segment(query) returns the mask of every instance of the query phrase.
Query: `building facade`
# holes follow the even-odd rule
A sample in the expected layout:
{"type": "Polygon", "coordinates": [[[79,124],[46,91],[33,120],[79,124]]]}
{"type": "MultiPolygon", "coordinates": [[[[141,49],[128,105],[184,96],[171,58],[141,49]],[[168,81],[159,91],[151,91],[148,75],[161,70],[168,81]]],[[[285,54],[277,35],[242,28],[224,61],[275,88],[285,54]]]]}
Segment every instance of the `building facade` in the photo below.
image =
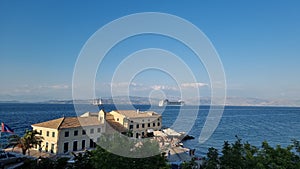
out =
{"type": "Polygon", "coordinates": [[[73,151],[78,151],[97,147],[96,146],[96,142],[99,141],[101,135],[105,130],[105,125],[103,119],[101,122],[101,117],[104,119],[104,112],[99,111],[98,116],[69,117],[64,117],[40,123],[34,124],[32,126],[33,130],[37,130],[41,135],[44,139],[40,147],[36,149],[56,154],[66,154],[73,151]]]}
{"type": "Polygon", "coordinates": [[[118,123],[120,124],[130,132],[131,136],[131,137],[140,138],[146,137],[148,133],[150,133],[157,130],[160,130],[162,125],[162,116],[152,111],[144,111],[144,112],[137,110],[119,110],[117,111],[112,111],[106,114],[108,115],[106,116],[110,115],[113,117],[113,121],[118,123]]]}
{"type": "Polygon", "coordinates": [[[100,141],[100,137],[102,133],[112,133],[116,132],[123,133],[130,133],[130,137],[140,138],[147,137],[149,133],[161,129],[162,123],[162,116],[152,111],[142,112],[138,110],[123,110],[113,111],[106,113],[102,110],[97,113],[93,113],[87,112],[79,117],[64,117],[32,125],[33,130],[37,130],[41,135],[44,139],[40,147],[36,147],[36,149],[47,152],[57,154],[67,154],[74,151],[79,151],[96,147],[96,143],[100,141]]]}

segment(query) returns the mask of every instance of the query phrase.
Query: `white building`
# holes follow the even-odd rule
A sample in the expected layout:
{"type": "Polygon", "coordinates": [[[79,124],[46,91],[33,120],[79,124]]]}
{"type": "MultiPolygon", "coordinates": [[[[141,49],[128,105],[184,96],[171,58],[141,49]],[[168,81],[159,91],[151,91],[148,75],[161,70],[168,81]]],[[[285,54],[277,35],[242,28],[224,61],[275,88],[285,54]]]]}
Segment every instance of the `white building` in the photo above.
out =
{"type": "Polygon", "coordinates": [[[107,120],[110,124],[113,123],[117,122],[118,123],[122,126],[128,131],[130,131],[132,137],[138,138],[147,136],[147,133],[152,132],[158,130],[160,130],[162,125],[162,117],[161,115],[156,113],[157,112],[149,111],[129,110],[115,110],[117,111],[112,111],[106,114],[107,119],[110,115],[111,116],[109,120],[108,118],[107,120]]]}

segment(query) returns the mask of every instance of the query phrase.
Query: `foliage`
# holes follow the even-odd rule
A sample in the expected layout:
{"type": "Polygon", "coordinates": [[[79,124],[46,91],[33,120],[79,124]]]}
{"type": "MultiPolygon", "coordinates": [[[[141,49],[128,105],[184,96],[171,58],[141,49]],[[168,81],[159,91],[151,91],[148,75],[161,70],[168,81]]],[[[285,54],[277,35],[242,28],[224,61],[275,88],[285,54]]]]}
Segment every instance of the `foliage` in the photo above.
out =
{"type": "Polygon", "coordinates": [[[218,155],[218,150],[212,147],[208,149],[207,157],[204,161],[204,165],[205,165],[207,169],[214,169],[218,168],[218,167],[220,163],[220,161],[218,155]]]}
{"type": "Polygon", "coordinates": [[[118,133],[114,134],[104,134],[100,137],[100,141],[98,143],[101,147],[114,154],[117,154],[121,156],[134,158],[138,158],[151,156],[155,155],[160,154],[160,151],[158,143],[156,141],[148,139],[136,139],[122,135],[118,133]]]}
{"type": "Polygon", "coordinates": [[[167,168],[167,165],[163,154],[150,157],[142,158],[132,158],[120,156],[109,152],[99,146],[98,146],[96,150],[91,152],[93,153],[91,160],[94,167],[94,168],[109,169],[120,169],[118,168],[127,169],[143,169],[162,168],[167,168]]]}
{"type": "Polygon", "coordinates": [[[197,169],[198,167],[198,165],[195,161],[195,159],[190,160],[192,161],[187,162],[183,162],[181,165],[181,169],[197,169]]]}
{"type": "Polygon", "coordinates": [[[25,155],[27,150],[30,155],[30,148],[37,147],[35,146],[41,145],[42,141],[43,141],[43,137],[39,135],[41,134],[35,130],[26,130],[25,135],[24,133],[23,137],[19,137],[18,135],[12,135],[8,137],[8,146],[12,146],[13,148],[18,147],[22,149],[22,154],[25,155]]]}
{"type": "MultiPolygon", "coordinates": [[[[159,152],[159,148],[156,143],[146,139],[142,141],[136,140],[128,142],[127,138],[120,135],[114,135],[110,136],[101,137],[101,144],[95,150],[87,151],[83,153],[73,154],[75,157],[75,164],[67,164],[67,158],[61,158],[55,159],[43,158],[36,160],[25,160],[22,168],[27,169],[37,169],[41,168],[46,169],[58,169],[62,168],[69,169],[120,169],[118,168],[127,169],[165,169],[170,168],[165,159],[165,154],[159,152]],[[142,155],[148,155],[142,153],[156,153],[156,155],[143,158],[133,158],[129,156],[121,156],[111,153],[116,151],[121,151],[121,153],[136,153],[142,155]]],[[[286,147],[282,147],[278,145],[275,147],[270,146],[265,140],[260,147],[253,146],[247,142],[243,144],[240,138],[236,137],[236,141],[230,144],[228,141],[225,141],[222,148],[221,153],[213,147],[209,148],[206,156],[203,160],[202,168],[207,169],[288,169],[296,169],[300,168],[300,142],[296,140],[292,140],[293,144],[286,147]]],[[[14,147],[17,146],[22,148],[23,152],[36,145],[41,144],[42,138],[37,136],[38,132],[34,131],[26,131],[23,137],[13,135],[9,137],[9,144],[14,147]]],[[[197,168],[197,164],[193,159],[192,161],[182,163],[181,168],[184,169],[192,169],[197,168]]]]}
{"type": "Polygon", "coordinates": [[[93,168],[91,160],[92,154],[90,151],[86,151],[83,153],[75,154],[74,152],[73,154],[75,157],[75,163],[72,167],[72,169],[91,169],[93,168]]]}
{"type": "Polygon", "coordinates": [[[21,169],[61,169],[68,168],[68,164],[67,162],[69,158],[59,158],[55,160],[54,159],[46,158],[40,158],[38,159],[33,160],[31,159],[27,159],[24,161],[24,165],[22,165],[21,169]]]}
{"type": "Polygon", "coordinates": [[[8,143],[7,147],[12,147],[12,151],[13,151],[15,147],[19,145],[21,142],[21,137],[17,135],[10,135],[8,138],[8,143]]]}
{"type": "Polygon", "coordinates": [[[218,154],[218,151],[214,148],[210,148],[207,154],[207,158],[204,159],[203,168],[208,169],[269,169],[274,169],[272,168],[280,169],[284,169],[288,168],[291,169],[295,169],[300,168],[299,146],[299,142],[293,139],[293,144],[285,148],[284,148],[279,145],[274,148],[269,145],[266,141],[263,142],[261,148],[258,148],[247,143],[242,143],[240,138],[237,137],[237,139],[234,143],[230,144],[226,141],[224,143],[221,154],[218,154]],[[298,154],[294,153],[297,152],[298,154]]]}
{"type": "Polygon", "coordinates": [[[94,168],[109,169],[120,169],[118,168],[127,169],[137,169],[168,168],[164,155],[159,153],[159,148],[157,144],[148,140],[143,140],[140,144],[136,142],[128,141],[126,137],[118,135],[113,135],[110,137],[107,136],[101,139],[101,145],[105,145],[105,149],[99,146],[98,146],[96,150],[92,151],[91,161],[94,168]],[[124,154],[135,153],[141,155],[154,154],[158,154],[153,156],[142,158],[133,158],[122,156],[117,155],[111,152],[115,152],[118,151],[123,151],[117,153],[124,154]],[[148,154],[142,154],[146,152],[148,154]]]}

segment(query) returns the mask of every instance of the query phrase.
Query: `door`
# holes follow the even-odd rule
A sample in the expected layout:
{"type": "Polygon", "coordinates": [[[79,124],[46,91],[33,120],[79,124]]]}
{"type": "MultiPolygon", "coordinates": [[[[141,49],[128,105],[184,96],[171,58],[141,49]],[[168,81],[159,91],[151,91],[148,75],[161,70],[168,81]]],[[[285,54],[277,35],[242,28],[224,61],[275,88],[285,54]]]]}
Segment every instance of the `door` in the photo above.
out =
{"type": "Polygon", "coordinates": [[[64,145],[64,151],[63,152],[65,153],[69,151],[68,148],[69,147],[68,142],[65,142],[64,145]]]}
{"type": "Polygon", "coordinates": [[[73,151],[77,151],[77,143],[79,142],[75,141],[73,143],[73,151]]]}
{"type": "Polygon", "coordinates": [[[86,149],[85,148],[85,140],[82,140],[82,150],[86,149]]]}

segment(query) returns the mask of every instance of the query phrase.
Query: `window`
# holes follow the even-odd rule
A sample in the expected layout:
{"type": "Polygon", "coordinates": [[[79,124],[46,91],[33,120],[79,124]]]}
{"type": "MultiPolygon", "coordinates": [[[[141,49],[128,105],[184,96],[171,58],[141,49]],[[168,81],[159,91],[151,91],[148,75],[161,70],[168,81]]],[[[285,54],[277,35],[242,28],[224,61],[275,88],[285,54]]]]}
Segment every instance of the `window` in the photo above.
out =
{"type": "Polygon", "coordinates": [[[45,151],[48,152],[48,142],[46,142],[45,151]]]}
{"type": "Polygon", "coordinates": [[[143,122],[142,127],[143,128],[145,128],[145,124],[143,122]]]}
{"type": "Polygon", "coordinates": [[[160,122],[159,123],[158,121],[157,126],[160,126],[160,122]]]}
{"type": "Polygon", "coordinates": [[[77,136],[78,134],[78,130],[75,130],[74,132],[74,136],[77,136]]]}
{"type": "Polygon", "coordinates": [[[55,146],[53,142],[51,145],[51,147],[50,152],[53,153],[54,153],[54,146],[55,146]]]}
{"type": "Polygon", "coordinates": [[[153,123],[153,127],[155,127],[155,123],[153,123]]]}
{"type": "Polygon", "coordinates": [[[90,133],[93,134],[94,133],[94,129],[92,129],[94,128],[90,129],[90,133]]]}
{"type": "Polygon", "coordinates": [[[130,122],[133,123],[133,121],[130,122]]]}
{"type": "Polygon", "coordinates": [[[82,130],[82,135],[86,135],[86,131],[84,130],[82,130]]]}
{"type": "Polygon", "coordinates": [[[77,151],[77,143],[79,142],[75,141],[73,143],[73,151],[77,151]]]}
{"type": "Polygon", "coordinates": [[[136,138],[140,137],[139,136],[139,133],[136,133],[136,138]]]}
{"type": "Polygon", "coordinates": [[[47,138],[49,135],[49,131],[47,131],[46,134],[47,138]]]}
{"type": "Polygon", "coordinates": [[[117,121],[119,121],[119,118],[117,118],[117,121]]]}
{"type": "Polygon", "coordinates": [[[65,142],[64,145],[64,150],[63,148],[64,152],[64,153],[68,152],[68,146],[69,146],[68,142],[65,142]]]}
{"type": "Polygon", "coordinates": [[[42,135],[42,130],[40,130],[40,135],[42,135]]]}
{"type": "Polygon", "coordinates": [[[95,148],[96,147],[96,143],[91,139],[90,140],[90,148],[95,148]]]}
{"type": "Polygon", "coordinates": [[[100,133],[101,132],[101,128],[97,128],[97,132],[100,133]]]}
{"type": "Polygon", "coordinates": [[[100,137],[97,138],[97,143],[101,142],[100,141],[100,137]]]}
{"type": "Polygon", "coordinates": [[[130,124],[129,129],[133,129],[133,125],[131,125],[130,124]]]}
{"type": "Polygon", "coordinates": [[[138,125],[137,123],[136,128],[139,128],[139,124],[138,125]]]}
{"type": "Polygon", "coordinates": [[[69,137],[69,131],[65,131],[65,137],[69,137]]]}
{"type": "Polygon", "coordinates": [[[52,137],[55,137],[55,132],[52,132],[52,137]]]}
{"type": "Polygon", "coordinates": [[[148,127],[150,127],[150,123],[148,123],[148,127]]]}

